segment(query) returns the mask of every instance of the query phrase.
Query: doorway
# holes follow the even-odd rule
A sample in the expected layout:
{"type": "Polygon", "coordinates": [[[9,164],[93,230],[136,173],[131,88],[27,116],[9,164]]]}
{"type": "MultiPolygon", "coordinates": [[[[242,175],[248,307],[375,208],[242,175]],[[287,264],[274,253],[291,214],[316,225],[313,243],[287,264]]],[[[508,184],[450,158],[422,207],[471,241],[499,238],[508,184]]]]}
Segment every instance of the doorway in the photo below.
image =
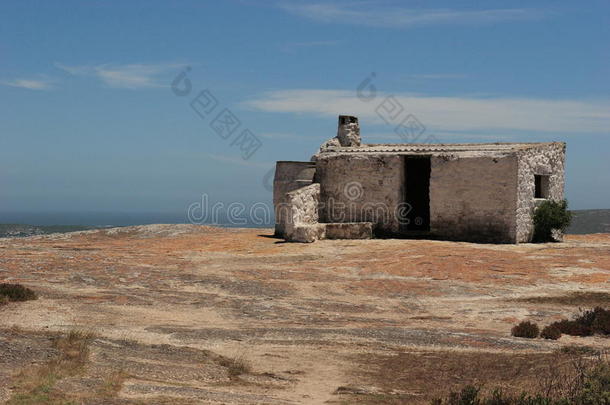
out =
{"type": "Polygon", "coordinates": [[[426,232],[430,230],[430,202],[429,191],[431,167],[430,156],[407,156],[404,158],[405,198],[405,202],[409,204],[408,212],[402,227],[404,231],[413,232],[426,232]]]}

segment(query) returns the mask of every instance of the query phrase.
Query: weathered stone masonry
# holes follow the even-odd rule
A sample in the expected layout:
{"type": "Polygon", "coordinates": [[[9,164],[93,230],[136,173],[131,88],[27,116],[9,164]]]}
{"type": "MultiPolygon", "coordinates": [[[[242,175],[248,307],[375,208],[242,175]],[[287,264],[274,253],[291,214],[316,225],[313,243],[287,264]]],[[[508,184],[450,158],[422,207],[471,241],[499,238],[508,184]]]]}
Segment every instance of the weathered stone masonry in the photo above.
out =
{"type": "Polygon", "coordinates": [[[565,153],[566,147],[565,143],[552,143],[540,148],[535,148],[523,150],[517,153],[519,167],[518,176],[517,210],[516,219],[517,228],[516,233],[517,242],[529,242],[533,235],[533,227],[532,216],[535,206],[544,199],[532,198],[535,186],[535,175],[548,176],[547,191],[546,199],[559,200],[564,199],[564,177],[565,153]]]}
{"type": "Polygon", "coordinates": [[[357,118],[341,116],[336,137],[324,143],[311,162],[277,162],[274,184],[274,202],[276,214],[276,234],[292,241],[310,242],[325,238],[369,238],[374,235],[419,236],[478,242],[515,243],[530,241],[533,233],[532,216],[537,203],[546,199],[559,200],[563,198],[565,143],[423,144],[362,144],[357,118]]]}

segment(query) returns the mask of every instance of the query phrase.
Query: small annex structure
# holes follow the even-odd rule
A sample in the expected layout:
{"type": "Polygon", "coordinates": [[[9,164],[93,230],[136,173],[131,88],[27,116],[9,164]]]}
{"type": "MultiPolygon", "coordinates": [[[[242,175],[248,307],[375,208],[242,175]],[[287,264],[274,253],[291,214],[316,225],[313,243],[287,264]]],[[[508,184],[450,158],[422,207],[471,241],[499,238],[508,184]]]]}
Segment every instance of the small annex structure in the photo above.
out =
{"type": "Polygon", "coordinates": [[[358,118],[350,116],[339,116],[337,136],[325,142],[309,162],[281,161],[276,162],[274,184],[275,234],[293,242],[312,242],[319,239],[363,239],[375,236],[416,237],[491,243],[518,243],[531,241],[533,234],[533,212],[537,204],[547,199],[562,200],[564,191],[564,166],[566,146],[564,142],[540,143],[430,144],[361,144],[358,118]]]}

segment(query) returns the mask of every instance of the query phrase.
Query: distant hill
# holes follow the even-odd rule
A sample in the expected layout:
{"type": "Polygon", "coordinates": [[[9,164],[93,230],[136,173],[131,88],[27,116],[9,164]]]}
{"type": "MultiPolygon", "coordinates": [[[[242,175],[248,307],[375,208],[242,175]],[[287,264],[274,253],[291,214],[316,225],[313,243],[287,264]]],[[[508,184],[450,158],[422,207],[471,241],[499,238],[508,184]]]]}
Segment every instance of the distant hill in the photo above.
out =
{"type": "Polygon", "coordinates": [[[86,230],[95,229],[98,227],[90,226],[68,225],[32,226],[34,225],[16,224],[0,224],[0,237],[25,237],[37,235],[41,235],[55,233],[62,233],[86,230]]]}
{"type": "Polygon", "coordinates": [[[572,211],[573,217],[571,226],[568,228],[567,233],[572,234],[608,233],[610,233],[610,209],[598,209],[596,210],[578,210],[572,211]]]}

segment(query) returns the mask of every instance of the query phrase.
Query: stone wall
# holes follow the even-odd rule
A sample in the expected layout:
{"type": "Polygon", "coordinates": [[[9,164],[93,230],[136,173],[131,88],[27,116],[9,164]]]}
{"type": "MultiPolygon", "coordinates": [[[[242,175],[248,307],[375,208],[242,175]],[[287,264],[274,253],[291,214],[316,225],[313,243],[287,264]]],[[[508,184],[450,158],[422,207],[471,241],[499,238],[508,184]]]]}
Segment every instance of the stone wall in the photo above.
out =
{"type": "Polygon", "coordinates": [[[535,182],[534,175],[544,175],[549,176],[548,187],[548,198],[552,200],[562,200],[564,197],[564,177],[565,151],[566,145],[562,142],[558,142],[550,145],[541,146],[535,149],[522,150],[518,152],[518,189],[516,219],[516,238],[517,242],[527,242],[531,241],[533,234],[533,214],[536,204],[542,201],[534,198],[535,182]]]}
{"type": "Polygon", "coordinates": [[[275,232],[276,236],[284,236],[285,230],[285,224],[288,220],[289,212],[287,201],[287,193],[308,185],[312,184],[315,176],[315,163],[310,162],[278,161],[276,165],[274,181],[273,198],[275,217],[275,232]]]}
{"type": "Polygon", "coordinates": [[[317,222],[319,222],[318,210],[320,194],[320,183],[314,183],[310,185],[287,193],[286,196],[287,218],[284,224],[285,237],[287,241],[304,242],[312,242],[325,237],[324,233],[325,227],[317,222]]]}
{"type": "Polygon", "coordinates": [[[513,153],[471,157],[435,156],[431,158],[430,199],[431,233],[436,236],[447,239],[482,242],[509,243],[516,243],[516,230],[515,215],[517,204],[517,156],[513,153]]]}
{"type": "Polygon", "coordinates": [[[348,222],[373,222],[376,231],[395,233],[399,231],[399,224],[394,211],[403,198],[404,192],[404,178],[402,157],[398,155],[329,155],[320,155],[316,162],[316,177],[321,186],[320,197],[320,216],[321,222],[343,223],[348,222]]]}
{"type": "MultiPolygon", "coordinates": [[[[430,226],[432,235],[447,239],[487,242],[516,243],[517,175],[517,158],[515,153],[489,153],[485,156],[435,156],[431,157],[430,200],[430,226]]],[[[326,156],[321,155],[317,161],[316,177],[321,184],[320,199],[320,221],[325,222],[373,222],[376,233],[397,234],[402,232],[396,209],[404,202],[404,155],[357,155],[338,154],[326,156]]]]}

